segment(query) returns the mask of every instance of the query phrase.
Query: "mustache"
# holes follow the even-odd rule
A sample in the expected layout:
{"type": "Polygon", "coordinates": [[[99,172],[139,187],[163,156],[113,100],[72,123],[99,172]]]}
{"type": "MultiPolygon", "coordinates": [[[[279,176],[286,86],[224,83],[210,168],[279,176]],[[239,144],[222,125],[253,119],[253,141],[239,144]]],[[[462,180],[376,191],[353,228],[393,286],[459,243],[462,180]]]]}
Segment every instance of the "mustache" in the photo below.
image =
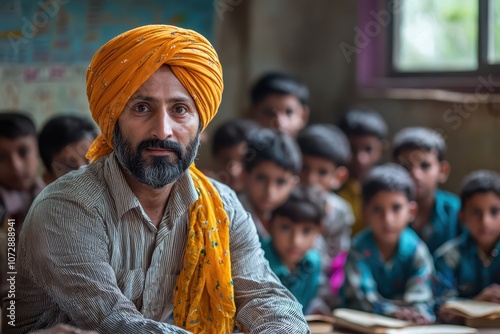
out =
{"type": "Polygon", "coordinates": [[[137,149],[137,153],[139,153],[146,149],[150,148],[154,148],[167,149],[171,150],[176,154],[179,159],[181,159],[182,155],[182,148],[179,143],[172,141],[168,140],[150,139],[148,140],[143,141],[138,145],[137,149]]]}

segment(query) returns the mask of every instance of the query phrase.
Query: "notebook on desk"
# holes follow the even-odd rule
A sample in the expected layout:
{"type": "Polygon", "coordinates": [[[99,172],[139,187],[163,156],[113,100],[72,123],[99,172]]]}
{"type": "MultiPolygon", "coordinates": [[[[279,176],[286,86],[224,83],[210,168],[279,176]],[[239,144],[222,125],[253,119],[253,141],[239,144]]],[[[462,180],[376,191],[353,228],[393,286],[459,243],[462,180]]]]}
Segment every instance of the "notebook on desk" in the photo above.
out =
{"type": "Polygon", "coordinates": [[[335,320],[335,326],[343,327],[361,333],[372,334],[472,334],[477,333],[477,329],[463,326],[447,325],[413,326],[408,322],[388,317],[359,311],[348,309],[337,309],[333,312],[335,320]]]}
{"type": "Polygon", "coordinates": [[[465,322],[467,326],[479,328],[486,327],[500,327],[500,304],[488,302],[471,300],[455,300],[446,302],[443,306],[443,308],[465,318],[465,322]]]}

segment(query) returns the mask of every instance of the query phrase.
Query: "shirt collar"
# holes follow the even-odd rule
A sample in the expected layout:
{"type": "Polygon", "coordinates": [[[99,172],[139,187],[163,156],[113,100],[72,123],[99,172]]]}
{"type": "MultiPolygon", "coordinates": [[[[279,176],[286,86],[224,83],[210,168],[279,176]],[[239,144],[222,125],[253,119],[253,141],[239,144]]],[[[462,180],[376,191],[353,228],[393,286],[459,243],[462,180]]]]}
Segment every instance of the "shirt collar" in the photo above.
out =
{"type": "Polygon", "coordinates": [[[140,207],[140,203],[130,188],[120,167],[114,152],[105,157],[104,166],[104,177],[108,186],[109,191],[116,207],[117,215],[119,219],[127,212],[133,208],[140,207]]]}

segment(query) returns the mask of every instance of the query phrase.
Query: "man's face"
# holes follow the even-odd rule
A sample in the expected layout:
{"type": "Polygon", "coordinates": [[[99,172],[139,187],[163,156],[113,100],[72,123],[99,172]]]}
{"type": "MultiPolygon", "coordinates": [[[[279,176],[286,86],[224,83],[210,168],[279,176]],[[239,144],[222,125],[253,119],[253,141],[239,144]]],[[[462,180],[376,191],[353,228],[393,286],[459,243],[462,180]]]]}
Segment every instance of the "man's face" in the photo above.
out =
{"type": "Polygon", "coordinates": [[[371,135],[362,135],[360,136],[350,136],[349,139],[352,155],[351,161],[349,167],[349,172],[352,177],[358,181],[362,181],[369,170],[380,161],[384,152],[384,146],[382,141],[378,137],[371,135]]]}
{"type": "Polygon", "coordinates": [[[302,105],[298,98],[292,95],[278,94],[271,94],[256,104],[253,111],[257,122],[262,126],[266,128],[270,128],[288,134],[295,139],[299,131],[308,123],[309,111],[307,107],[302,105]]]}
{"type": "Polygon", "coordinates": [[[294,266],[300,262],[304,257],[307,251],[311,249],[320,231],[319,225],[312,222],[293,222],[288,217],[276,216],[271,221],[271,233],[273,245],[276,251],[284,264],[290,267],[294,266]]]}
{"type": "Polygon", "coordinates": [[[273,162],[264,161],[258,164],[249,172],[246,181],[246,189],[254,210],[258,213],[261,214],[269,213],[284,203],[295,186],[297,185],[298,179],[293,173],[284,169],[273,162]]]}
{"type": "Polygon", "coordinates": [[[200,124],[198,112],[192,98],[168,66],[162,66],[137,90],[127,103],[117,122],[113,138],[116,156],[122,167],[140,183],[155,189],[161,188],[176,181],[187,169],[195,158],[199,144],[200,134],[200,124]]]}
{"type": "Polygon", "coordinates": [[[374,196],[373,196],[364,208],[364,212],[365,218],[372,230],[377,241],[385,243],[389,245],[397,245],[401,233],[408,224],[413,219],[416,212],[416,203],[408,200],[406,196],[402,193],[397,191],[385,191],[380,191],[374,196]]]}
{"type": "Polygon", "coordinates": [[[0,137],[0,185],[10,190],[25,191],[30,189],[34,185],[39,164],[37,141],[35,136],[24,136],[12,140],[4,137],[0,137]]]}
{"type": "Polygon", "coordinates": [[[480,247],[491,250],[500,238],[500,198],[495,192],[485,192],[483,193],[477,193],[467,199],[463,209],[460,211],[460,219],[471,235],[476,241],[480,247]]]}
{"type": "Polygon", "coordinates": [[[447,174],[443,171],[442,166],[437,157],[437,153],[435,151],[413,150],[404,150],[397,158],[397,162],[409,171],[416,185],[417,195],[417,200],[419,201],[427,198],[434,197],[435,190],[440,182],[444,182],[447,176],[447,174]]]}

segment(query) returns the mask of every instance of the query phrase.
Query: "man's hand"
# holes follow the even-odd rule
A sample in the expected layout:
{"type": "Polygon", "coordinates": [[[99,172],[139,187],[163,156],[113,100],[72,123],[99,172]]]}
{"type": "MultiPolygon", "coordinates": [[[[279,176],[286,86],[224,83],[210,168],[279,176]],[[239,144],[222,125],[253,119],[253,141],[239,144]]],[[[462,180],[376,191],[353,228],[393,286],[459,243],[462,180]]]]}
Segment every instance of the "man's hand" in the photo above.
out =
{"type": "Polygon", "coordinates": [[[393,313],[393,317],[397,319],[408,321],[418,325],[426,325],[430,324],[430,321],[426,318],[419,312],[415,309],[410,307],[404,307],[402,308],[401,308],[397,311],[393,313]]]}
{"type": "Polygon", "coordinates": [[[481,293],[474,297],[474,300],[481,301],[485,301],[489,302],[500,303],[500,285],[498,284],[492,284],[482,290],[481,293]]]}
{"type": "Polygon", "coordinates": [[[81,330],[77,328],[67,325],[63,324],[59,324],[49,329],[42,330],[38,330],[33,332],[29,332],[28,334],[98,334],[97,332],[93,331],[89,331],[81,330]]]}

